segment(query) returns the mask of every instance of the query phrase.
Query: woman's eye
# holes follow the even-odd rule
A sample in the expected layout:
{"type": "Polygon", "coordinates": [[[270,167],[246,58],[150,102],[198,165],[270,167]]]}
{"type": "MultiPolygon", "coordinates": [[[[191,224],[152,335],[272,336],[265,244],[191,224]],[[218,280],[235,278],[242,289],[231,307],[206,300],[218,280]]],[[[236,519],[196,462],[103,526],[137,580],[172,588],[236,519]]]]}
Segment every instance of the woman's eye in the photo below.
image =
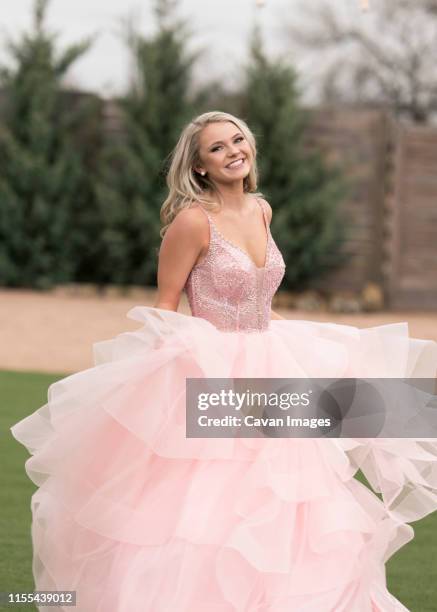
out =
{"type": "MultiPolygon", "coordinates": [[[[242,140],[244,140],[244,137],[240,136],[241,137],[237,137],[234,141],[235,142],[242,140]]],[[[218,145],[218,146],[213,148],[211,151],[214,152],[220,148],[221,146],[222,145],[218,145]]]]}

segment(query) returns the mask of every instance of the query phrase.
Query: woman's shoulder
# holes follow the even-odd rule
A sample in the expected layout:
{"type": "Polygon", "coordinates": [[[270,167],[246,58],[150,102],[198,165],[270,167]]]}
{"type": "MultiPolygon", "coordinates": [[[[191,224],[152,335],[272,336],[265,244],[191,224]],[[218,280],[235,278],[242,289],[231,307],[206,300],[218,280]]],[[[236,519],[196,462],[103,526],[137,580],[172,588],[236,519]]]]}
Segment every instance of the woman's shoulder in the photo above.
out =
{"type": "Polygon", "coordinates": [[[270,223],[272,218],[272,209],[270,205],[267,200],[262,197],[258,196],[255,196],[257,199],[261,204],[266,212],[268,221],[270,225],[270,223]]]}
{"type": "Polygon", "coordinates": [[[171,223],[176,224],[180,227],[189,227],[193,226],[203,225],[207,217],[206,216],[205,211],[202,206],[199,202],[194,202],[189,205],[185,207],[178,211],[171,223]]]}
{"type": "Polygon", "coordinates": [[[178,211],[169,226],[168,231],[174,238],[178,239],[187,236],[193,238],[197,236],[202,240],[208,233],[208,220],[205,213],[202,209],[200,203],[194,203],[178,211]]]}

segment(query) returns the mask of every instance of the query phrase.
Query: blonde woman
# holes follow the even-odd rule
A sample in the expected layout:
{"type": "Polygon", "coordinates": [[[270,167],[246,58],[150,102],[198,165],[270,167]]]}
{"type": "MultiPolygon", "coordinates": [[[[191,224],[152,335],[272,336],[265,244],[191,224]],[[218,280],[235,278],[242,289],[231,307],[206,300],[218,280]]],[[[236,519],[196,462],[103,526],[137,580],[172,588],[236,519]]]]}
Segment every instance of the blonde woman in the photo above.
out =
{"type": "Polygon", "coordinates": [[[32,497],[33,570],[36,590],[76,590],[76,610],[83,612],[381,612],[407,610],[386,588],[385,561],[414,534],[409,524],[437,508],[437,443],[403,439],[354,439],[282,437],[245,436],[217,434],[212,425],[205,435],[187,436],[186,389],[188,379],[234,379],[238,388],[240,379],[434,376],[437,360],[435,343],[410,339],[404,323],[361,330],[354,327],[283,319],[271,310],[271,302],[284,274],[284,261],[270,231],[272,208],[257,190],[256,139],[244,121],[222,111],[201,114],[185,126],[173,152],[167,179],[169,192],[161,211],[163,238],[159,255],[157,300],[154,307],[136,306],[127,315],[144,324],[139,330],[95,345],[96,366],[51,385],[47,404],[12,427],[12,434],[33,453],[26,463],[27,473],[39,487],[32,497]],[[182,291],[186,291],[193,316],[177,313],[182,291]],[[360,467],[382,499],[353,477],[360,467]]]}

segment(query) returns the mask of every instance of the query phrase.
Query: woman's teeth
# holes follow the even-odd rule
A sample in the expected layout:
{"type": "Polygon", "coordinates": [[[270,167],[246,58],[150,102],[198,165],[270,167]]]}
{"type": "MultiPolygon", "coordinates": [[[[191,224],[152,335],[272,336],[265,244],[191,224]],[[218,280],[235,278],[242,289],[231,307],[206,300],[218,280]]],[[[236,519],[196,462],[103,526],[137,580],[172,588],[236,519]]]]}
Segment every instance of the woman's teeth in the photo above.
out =
{"type": "Polygon", "coordinates": [[[239,160],[234,162],[230,165],[227,166],[228,169],[232,169],[240,167],[244,162],[246,160],[241,160],[241,159],[239,160]]]}

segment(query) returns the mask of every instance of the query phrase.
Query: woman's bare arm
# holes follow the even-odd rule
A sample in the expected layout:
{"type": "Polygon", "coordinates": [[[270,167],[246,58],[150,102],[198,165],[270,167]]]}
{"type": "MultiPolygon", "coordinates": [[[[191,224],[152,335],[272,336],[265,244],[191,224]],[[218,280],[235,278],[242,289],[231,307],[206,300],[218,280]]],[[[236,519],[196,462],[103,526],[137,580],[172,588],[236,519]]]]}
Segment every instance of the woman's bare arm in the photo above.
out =
{"type": "Polygon", "coordinates": [[[197,208],[192,208],[180,211],[168,228],[161,243],[157,276],[158,292],[154,307],[169,310],[177,311],[183,289],[189,274],[202,250],[209,242],[209,228],[204,213],[197,208]]]}

